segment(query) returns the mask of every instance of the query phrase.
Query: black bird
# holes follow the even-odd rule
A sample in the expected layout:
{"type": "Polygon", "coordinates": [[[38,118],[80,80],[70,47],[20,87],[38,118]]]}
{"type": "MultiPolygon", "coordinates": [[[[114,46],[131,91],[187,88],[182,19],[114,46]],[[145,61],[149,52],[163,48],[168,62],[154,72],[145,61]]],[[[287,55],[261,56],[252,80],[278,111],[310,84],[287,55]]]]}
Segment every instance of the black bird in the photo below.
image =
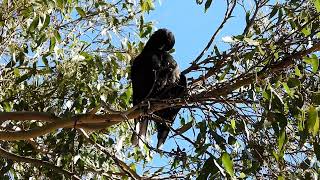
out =
{"type": "MultiPolygon", "coordinates": [[[[186,81],[186,77],[180,73],[177,63],[169,53],[168,51],[173,48],[175,41],[173,33],[166,29],[160,29],[153,33],[140,54],[133,61],[131,69],[131,76],[133,92],[133,105],[137,105],[144,100],[149,99],[156,99],[163,100],[161,99],[179,98],[183,97],[186,93],[187,82],[186,81]]],[[[136,133],[133,134],[132,139],[132,144],[136,146],[139,141],[139,137],[143,140],[145,140],[145,136],[147,131],[148,121],[151,117],[140,117],[139,119],[135,119],[136,133]]],[[[153,113],[170,125],[171,126],[180,108],[167,108],[153,113]]],[[[158,149],[163,144],[167,137],[170,129],[166,124],[156,121],[157,135],[158,140],[157,147],[158,149]]]]}

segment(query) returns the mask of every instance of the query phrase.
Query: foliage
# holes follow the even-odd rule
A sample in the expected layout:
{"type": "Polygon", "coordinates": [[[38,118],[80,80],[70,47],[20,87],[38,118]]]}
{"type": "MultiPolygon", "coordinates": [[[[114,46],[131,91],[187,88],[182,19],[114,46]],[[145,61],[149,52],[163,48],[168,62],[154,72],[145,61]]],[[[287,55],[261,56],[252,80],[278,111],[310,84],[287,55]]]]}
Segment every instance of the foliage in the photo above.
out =
{"type": "MultiPolygon", "coordinates": [[[[138,53],[143,44],[140,39],[148,36],[152,28],[152,23],[144,22],[143,11],[149,11],[149,7],[141,7],[139,3],[132,1],[68,1],[62,0],[22,1],[2,1],[0,9],[1,34],[0,45],[1,56],[0,81],[0,110],[4,112],[23,111],[49,112],[62,117],[69,117],[75,114],[88,112],[103,102],[110,105],[114,110],[123,110],[130,106],[131,90],[127,80],[131,59],[138,53]]],[[[92,171],[101,169],[105,170],[93,175],[100,176],[105,172],[117,173],[117,167],[112,165],[109,158],[84,141],[76,132],[70,129],[61,129],[31,141],[3,142],[2,146],[17,154],[46,160],[67,169],[72,168],[79,175],[88,175],[92,171]]],[[[33,166],[21,163],[17,166],[1,163],[0,169],[9,166],[10,173],[15,177],[26,177],[40,175],[51,178],[60,178],[47,167],[41,167],[35,171],[33,166]]],[[[123,141],[123,137],[129,137],[128,126],[124,124],[119,127],[111,127],[104,133],[93,134],[97,141],[102,141],[105,146],[114,146],[116,141],[123,141]]],[[[2,126],[2,130],[14,130],[19,127],[21,131],[46,124],[38,121],[24,122],[5,121],[2,126]]]]}
{"type": "MultiPolygon", "coordinates": [[[[67,128],[58,128],[54,131],[26,140],[12,141],[14,140],[0,141],[0,174],[7,178],[48,177],[54,179],[68,178],[68,172],[83,178],[131,178],[136,179],[140,177],[157,178],[186,178],[213,179],[226,177],[231,178],[310,179],[319,176],[320,167],[319,126],[320,85],[319,74],[320,29],[319,24],[320,4],[318,0],[300,1],[296,0],[282,1],[255,0],[249,2],[226,0],[227,8],[221,24],[213,34],[205,48],[184,72],[189,78],[189,96],[184,99],[183,103],[179,100],[171,100],[172,104],[186,106],[179,117],[179,128],[172,130],[175,141],[170,149],[161,150],[153,148],[152,143],[147,142],[144,147],[133,148],[130,143],[132,131],[132,122],[126,120],[116,125],[100,123],[93,133],[88,131],[90,139],[81,133],[71,126],[67,128]],[[215,44],[215,39],[226,23],[233,19],[236,11],[242,12],[245,25],[240,34],[224,38],[229,48],[222,48],[215,44]],[[67,171],[58,172],[43,162],[49,163],[67,171]],[[20,157],[37,159],[41,165],[26,160],[20,157]],[[167,163],[159,165],[151,161],[160,159],[167,163]],[[18,157],[8,156],[4,150],[20,156],[18,157]]],[[[2,1],[0,9],[0,66],[0,109],[1,133],[19,132],[47,126],[53,120],[43,121],[19,121],[13,116],[3,120],[11,112],[35,112],[50,113],[66,122],[80,114],[100,114],[105,115],[131,111],[131,90],[128,74],[131,61],[140,51],[153,29],[152,22],[145,22],[143,15],[154,8],[152,0],[90,1],[53,0],[33,1],[19,1],[2,1]]],[[[207,0],[204,4],[205,11],[215,8],[215,1],[207,0]]],[[[196,0],[197,4],[203,4],[203,1],[196,0]]]]}

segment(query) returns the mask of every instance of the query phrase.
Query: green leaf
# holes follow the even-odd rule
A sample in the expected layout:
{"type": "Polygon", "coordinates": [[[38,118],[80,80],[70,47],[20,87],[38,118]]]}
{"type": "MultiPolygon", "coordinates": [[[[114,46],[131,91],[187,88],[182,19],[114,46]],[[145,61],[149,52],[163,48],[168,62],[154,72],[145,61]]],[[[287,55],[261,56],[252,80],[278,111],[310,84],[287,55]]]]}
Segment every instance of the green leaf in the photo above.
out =
{"type": "Polygon", "coordinates": [[[300,71],[298,66],[295,66],[295,75],[300,77],[301,75],[301,71],[300,71]]]}
{"type": "Polygon", "coordinates": [[[283,149],[285,142],[286,138],[286,134],[285,130],[282,130],[279,137],[278,138],[278,148],[279,152],[283,149]]]}
{"type": "Polygon", "coordinates": [[[212,0],[207,0],[205,4],[205,12],[207,12],[207,9],[211,6],[212,0]]]}
{"type": "Polygon", "coordinates": [[[248,25],[250,22],[250,11],[247,11],[246,14],[246,24],[248,25]]]}
{"type": "Polygon", "coordinates": [[[64,8],[64,0],[56,0],[56,4],[58,8],[59,7],[62,11],[64,8]]]}
{"type": "Polygon", "coordinates": [[[307,27],[303,28],[301,31],[305,36],[309,36],[311,33],[311,29],[307,27]]]}
{"type": "Polygon", "coordinates": [[[246,177],[245,173],[241,172],[239,176],[240,180],[241,179],[247,178],[246,177]]]}
{"type": "Polygon", "coordinates": [[[214,44],[214,49],[215,53],[219,58],[221,55],[217,46],[215,45],[214,44]]]}
{"type": "Polygon", "coordinates": [[[86,17],[86,13],[85,12],[81,7],[77,7],[75,8],[77,12],[82,18],[86,17]]]}
{"type": "Polygon", "coordinates": [[[312,67],[312,72],[315,73],[317,72],[319,65],[319,61],[318,57],[314,54],[309,58],[309,57],[304,58],[304,60],[306,63],[311,65],[312,67]]]}
{"type": "Polygon", "coordinates": [[[311,102],[316,105],[320,105],[320,91],[318,92],[314,92],[312,93],[311,102]]]}
{"type": "Polygon", "coordinates": [[[318,13],[320,12],[320,0],[313,0],[314,5],[318,13]]]}
{"type": "Polygon", "coordinates": [[[4,109],[5,112],[10,112],[12,109],[12,104],[9,102],[6,101],[2,103],[2,105],[4,109]]]}
{"type": "Polygon", "coordinates": [[[144,0],[143,2],[142,0],[141,7],[142,12],[149,12],[149,11],[154,9],[154,6],[152,0],[144,0]]]}
{"type": "Polygon", "coordinates": [[[61,36],[58,30],[56,30],[55,32],[54,30],[54,35],[57,41],[60,42],[61,42],[61,36]]]}
{"type": "Polygon", "coordinates": [[[41,31],[47,27],[48,27],[48,26],[50,22],[50,15],[47,14],[44,21],[40,31],[41,31]]]}
{"type": "Polygon", "coordinates": [[[208,178],[208,177],[210,174],[214,174],[218,172],[220,170],[215,166],[214,161],[214,159],[212,155],[210,158],[206,160],[200,172],[198,178],[197,176],[197,180],[209,179],[208,178]]]}
{"type": "Polygon", "coordinates": [[[18,68],[14,68],[14,72],[13,70],[15,76],[18,77],[20,77],[20,72],[18,68]]]}
{"type": "Polygon", "coordinates": [[[231,126],[234,131],[236,128],[236,123],[235,119],[232,119],[231,122],[231,126]]]}
{"type": "Polygon", "coordinates": [[[277,109],[281,111],[283,111],[284,107],[284,105],[285,105],[282,97],[274,90],[272,90],[272,94],[273,98],[272,101],[273,99],[272,104],[272,106],[277,109]]]}
{"type": "Polygon", "coordinates": [[[278,175],[278,180],[285,180],[285,178],[284,177],[280,175],[279,177],[278,175]]]}
{"type": "Polygon", "coordinates": [[[291,97],[293,96],[293,92],[292,92],[287,84],[288,83],[282,83],[284,89],[287,94],[291,97]]]}
{"type": "Polygon", "coordinates": [[[49,67],[48,61],[46,57],[48,56],[44,55],[42,58],[42,62],[44,63],[46,67],[49,67]]]}
{"type": "Polygon", "coordinates": [[[176,129],[177,133],[178,134],[182,134],[187,131],[192,127],[193,123],[193,121],[191,121],[185,124],[181,127],[178,129],[176,129]]]}
{"type": "Polygon", "coordinates": [[[289,88],[293,88],[299,86],[300,86],[301,83],[299,79],[295,78],[289,78],[287,82],[287,84],[289,88]]]}
{"type": "Polygon", "coordinates": [[[275,5],[272,10],[270,14],[269,19],[271,19],[278,11],[278,7],[279,6],[275,5]]]}
{"type": "Polygon", "coordinates": [[[29,27],[29,31],[32,32],[34,32],[35,28],[38,26],[39,22],[39,18],[37,15],[33,20],[29,27]]]}
{"type": "Polygon", "coordinates": [[[234,177],[233,161],[231,159],[228,153],[224,152],[222,155],[222,163],[226,170],[228,174],[232,177],[234,177]]]}
{"type": "Polygon", "coordinates": [[[152,27],[151,26],[147,26],[146,30],[145,31],[141,31],[140,33],[140,37],[143,38],[147,36],[149,33],[150,35],[152,31],[152,27]]]}
{"type": "Polygon", "coordinates": [[[52,52],[53,51],[56,44],[56,38],[53,37],[50,39],[49,52],[52,52]]]}
{"type": "Polygon", "coordinates": [[[273,156],[275,157],[276,161],[279,161],[279,157],[277,153],[274,151],[272,151],[273,156]]]}
{"type": "Polygon", "coordinates": [[[316,136],[319,130],[319,122],[318,111],[315,107],[311,106],[309,109],[308,114],[308,123],[307,121],[308,129],[309,133],[312,133],[313,136],[316,136]]]}

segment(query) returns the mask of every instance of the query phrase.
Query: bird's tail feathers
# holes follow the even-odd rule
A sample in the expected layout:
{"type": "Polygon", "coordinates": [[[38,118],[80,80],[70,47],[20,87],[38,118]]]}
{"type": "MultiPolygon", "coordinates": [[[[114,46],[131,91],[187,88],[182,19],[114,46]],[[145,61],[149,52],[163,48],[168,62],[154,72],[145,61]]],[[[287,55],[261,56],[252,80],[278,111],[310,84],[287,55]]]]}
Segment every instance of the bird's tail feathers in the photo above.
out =
{"type": "Polygon", "coordinates": [[[135,128],[135,132],[133,133],[131,141],[133,146],[138,146],[136,145],[142,146],[144,141],[145,143],[146,141],[146,136],[148,124],[148,120],[143,119],[141,120],[135,120],[136,123],[135,128]]]}
{"type": "Polygon", "coordinates": [[[163,129],[161,133],[158,133],[158,137],[157,135],[158,140],[157,145],[157,149],[161,149],[169,133],[169,128],[165,128],[167,129],[163,129]]]}

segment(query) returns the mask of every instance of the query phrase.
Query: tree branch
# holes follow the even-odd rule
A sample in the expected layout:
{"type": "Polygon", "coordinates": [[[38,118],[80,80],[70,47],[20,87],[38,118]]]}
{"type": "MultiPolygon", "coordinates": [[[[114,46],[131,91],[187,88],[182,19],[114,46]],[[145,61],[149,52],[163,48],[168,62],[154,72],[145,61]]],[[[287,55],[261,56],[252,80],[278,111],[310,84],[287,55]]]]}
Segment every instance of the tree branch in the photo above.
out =
{"type": "Polygon", "coordinates": [[[56,122],[57,120],[61,120],[53,114],[44,112],[0,112],[0,123],[1,121],[12,120],[17,120],[21,121],[26,120],[39,120],[47,122],[56,122]]]}
{"type": "MultiPolygon", "coordinates": [[[[126,120],[125,116],[129,119],[134,119],[145,114],[143,108],[149,105],[147,103],[143,103],[124,112],[118,113],[112,113],[103,115],[89,114],[84,114],[76,115],[70,118],[61,119],[59,118],[55,119],[54,122],[46,124],[46,125],[29,130],[21,131],[12,131],[0,132],[0,140],[12,141],[17,140],[26,140],[40,136],[51,132],[59,128],[69,128],[74,127],[75,122],[77,121],[76,128],[80,128],[90,126],[97,128],[97,125],[103,125],[103,127],[108,127],[116,124],[126,120]]],[[[152,112],[166,108],[171,106],[173,106],[167,103],[164,102],[160,103],[151,104],[151,108],[148,111],[148,113],[152,113],[152,112]]],[[[24,112],[20,112],[12,113],[8,112],[10,115],[15,115],[14,120],[20,120],[19,117],[23,120],[27,120],[24,116],[24,112]]],[[[30,119],[35,119],[40,120],[41,112],[38,117],[37,112],[32,112],[29,114],[33,114],[36,116],[29,116],[30,119]]],[[[7,120],[11,120],[12,118],[6,114],[7,112],[3,112],[1,116],[8,118],[7,120]]],[[[44,116],[45,119],[48,119],[48,116],[44,116]]],[[[1,119],[5,120],[4,118],[1,119]]]]}
{"type": "Polygon", "coordinates": [[[265,78],[272,73],[277,74],[288,68],[293,65],[294,65],[295,60],[298,59],[302,58],[305,56],[314,52],[320,51],[320,43],[316,43],[315,45],[310,48],[296,53],[286,57],[280,62],[274,64],[256,73],[251,73],[243,77],[232,80],[216,86],[217,88],[214,89],[210,91],[206,91],[196,95],[192,98],[207,97],[214,97],[225,96],[229,94],[231,92],[245,85],[251,84],[257,80],[260,80],[265,78]]]}
{"type": "Polygon", "coordinates": [[[194,61],[193,61],[191,66],[182,72],[182,74],[186,74],[198,68],[198,62],[203,56],[211,46],[214,40],[218,34],[222,29],[226,23],[232,16],[231,16],[234,9],[236,5],[236,2],[235,2],[230,5],[229,3],[228,5],[228,9],[227,9],[223,20],[217,29],[214,33],[206,46],[203,50],[194,61]]]}
{"type": "Polygon", "coordinates": [[[48,162],[39,160],[38,159],[30,158],[25,157],[14,154],[7,151],[1,147],[0,148],[0,156],[7,159],[13,160],[19,162],[24,162],[32,164],[36,166],[46,166],[50,168],[55,171],[60,173],[63,174],[71,179],[76,179],[80,180],[80,178],[73,173],[63,169],[60,167],[54,165],[48,162]]]}
{"type": "Polygon", "coordinates": [[[121,170],[125,172],[128,176],[136,180],[140,180],[142,178],[133,170],[124,162],[119,159],[114,155],[109,152],[106,148],[99,144],[95,142],[91,139],[90,138],[85,132],[81,130],[80,132],[81,132],[88,142],[95,146],[104,153],[108,156],[112,158],[112,159],[121,170]]]}

